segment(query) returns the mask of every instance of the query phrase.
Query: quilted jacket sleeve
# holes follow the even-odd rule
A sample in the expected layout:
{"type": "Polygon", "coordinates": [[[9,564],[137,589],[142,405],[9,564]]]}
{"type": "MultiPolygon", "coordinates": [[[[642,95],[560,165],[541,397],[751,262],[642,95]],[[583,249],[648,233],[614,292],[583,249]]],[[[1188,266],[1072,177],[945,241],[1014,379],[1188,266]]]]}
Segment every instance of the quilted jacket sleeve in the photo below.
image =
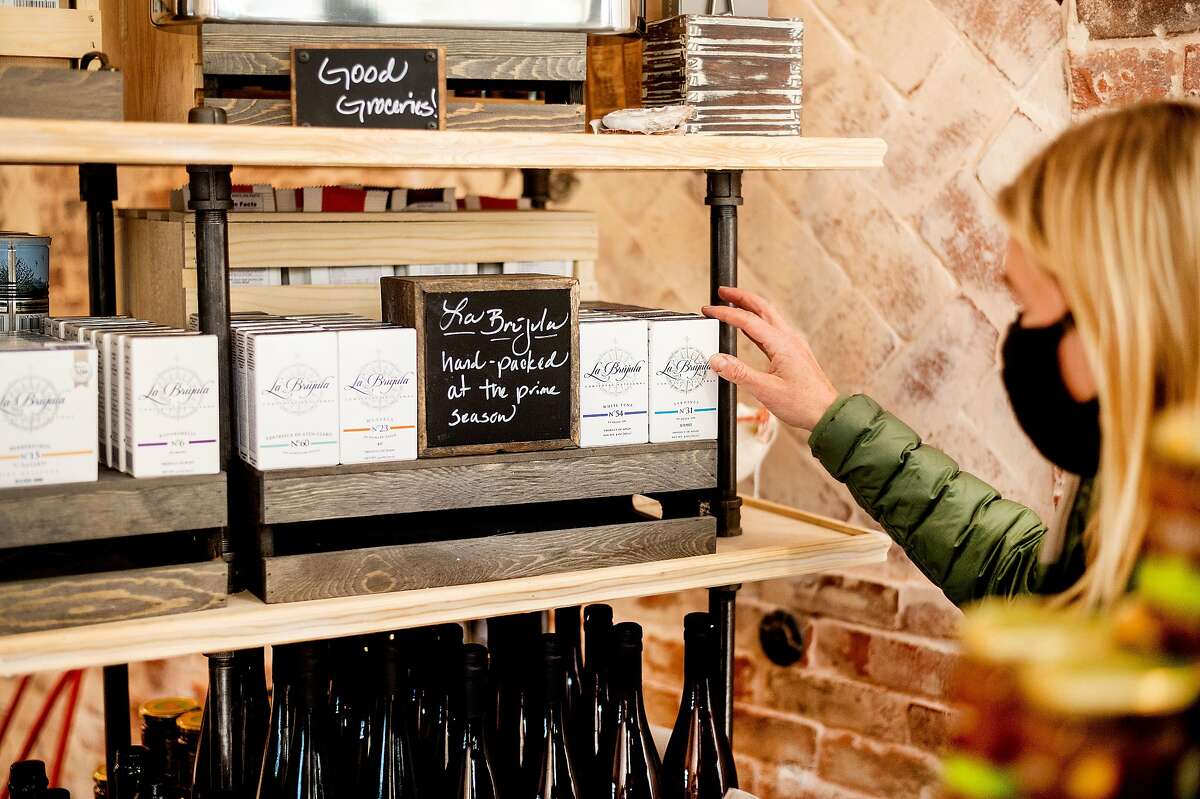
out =
{"type": "Polygon", "coordinates": [[[839,397],[814,429],[809,442],[813,453],[833,476],[846,484],[857,502],[900,544],[914,563],[958,605],[989,595],[1012,595],[1029,592],[1045,593],[1065,589],[1078,575],[1040,564],[1038,554],[1047,528],[1031,509],[1000,497],[995,489],[960,468],[948,455],[923,443],[913,430],[865,395],[839,397]]]}

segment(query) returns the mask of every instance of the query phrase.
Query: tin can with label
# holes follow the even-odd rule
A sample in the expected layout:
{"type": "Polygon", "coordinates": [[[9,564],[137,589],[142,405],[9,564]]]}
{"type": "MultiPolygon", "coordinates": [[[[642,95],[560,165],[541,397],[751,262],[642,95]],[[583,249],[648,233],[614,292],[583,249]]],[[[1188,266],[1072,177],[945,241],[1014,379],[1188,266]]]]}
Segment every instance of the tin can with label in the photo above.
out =
{"type": "Polygon", "coordinates": [[[49,257],[50,237],[0,231],[0,332],[13,332],[40,329],[41,319],[48,315],[50,274],[49,257]]]}

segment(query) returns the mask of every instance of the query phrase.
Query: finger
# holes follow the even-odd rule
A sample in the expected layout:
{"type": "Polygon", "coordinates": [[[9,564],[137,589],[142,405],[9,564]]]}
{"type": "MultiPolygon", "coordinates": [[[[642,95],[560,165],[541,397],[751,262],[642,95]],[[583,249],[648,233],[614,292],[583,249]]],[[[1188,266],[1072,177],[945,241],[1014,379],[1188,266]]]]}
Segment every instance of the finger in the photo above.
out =
{"type": "Polygon", "coordinates": [[[722,299],[744,309],[754,312],[773,324],[779,324],[782,319],[771,303],[760,295],[738,287],[728,286],[721,286],[718,290],[718,296],[722,299]]]}
{"type": "Polygon", "coordinates": [[[754,393],[766,387],[769,379],[769,375],[753,368],[735,356],[719,353],[712,356],[709,361],[709,368],[722,378],[736,385],[745,387],[754,393]]]}
{"type": "Polygon", "coordinates": [[[753,313],[739,308],[726,306],[706,306],[702,309],[705,316],[720,320],[744,332],[770,358],[778,349],[777,343],[780,338],[780,333],[769,323],[753,313]]]}

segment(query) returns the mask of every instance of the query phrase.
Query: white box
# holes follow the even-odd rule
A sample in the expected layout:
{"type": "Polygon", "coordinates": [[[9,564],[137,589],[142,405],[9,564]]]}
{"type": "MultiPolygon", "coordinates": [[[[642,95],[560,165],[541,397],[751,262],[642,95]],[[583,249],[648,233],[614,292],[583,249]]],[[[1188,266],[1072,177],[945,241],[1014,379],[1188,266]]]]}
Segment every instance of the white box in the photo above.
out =
{"type": "Polygon", "coordinates": [[[413,264],[407,265],[405,274],[410,277],[468,275],[475,275],[479,273],[479,267],[477,263],[447,263],[443,264],[413,264]]]}
{"type": "Polygon", "coordinates": [[[708,359],[719,350],[719,322],[702,317],[681,315],[646,319],[648,330],[650,379],[649,400],[649,438],[652,443],[692,440],[716,439],[717,433],[718,378],[708,367],[708,359]]]}
{"type": "Polygon", "coordinates": [[[329,268],[328,277],[328,283],[332,285],[345,285],[378,284],[381,277],[394,276],[394,266],[349,266],[329,268]]]}
{"type": "Polygon", "coordinates": [[[325,331],[252,331],[244,333],[245,363],[247,386],[247,457],[250,464],[261,470],[337,465],[339,457],[338,368],[337,333],[325,331]]]}
{"type": "Polygon", "coordinates": [[[574,261],[540,261],[504,262],[502,268],[503,274],[544,274],[568,277],[574,277],[574,261]]]}
{"type": "Polygon", "coordinates": [[[52,347],[30,340],[19,342],[15,339],[0,349],[0,487],[40,485],[93,481],[97,479],[97,391],[95,350],[82,345],[71,347],[58,342],[52,347]]]}
{"type": "Polygon", "coordinates": [[[647,323],[643,320],[606,316],[602,318],[581,319],[579,324],[580,400],[580,446],[585,447],[646,443],[649,439],[648,414],[648,350],[647,323]]]}
{"type": "Polygon", "coordinates": [[[282,267],[264,267],[262,268],[241,268],[228,270],[228,282],[230,286],[278,286],[282,284],[282,267]]]}
{"type": "Polygon", "coordinates": [[[126,353],[125,342],[131,338],[151,336],[177,336],[198,335],[177,329],[160,329],[152,327],[125,331],[117,331],[108,337],[107,392],[107,416],[109,428],[109,450],[106,454],[112,459],[106,464],[125,473],[128,469],[126,439],[127,414],[126,409],[126,353]]]}
{"type": "Polygon", "coordinates": [[[119,405],[113,398],[114,390],[110,390],[110,375],[112,371],[112,343],[116,334],[126,332],[142,332],[152,330],[162,331],[171,329],[164,326],[152,325],[130,325],[92,329],[89,334],[89,340],[97,350],[99,461],[110,468],[114,461],[113,444],[115,437],[114,415],[119,405]]]}
{"type": "Polygon", "coordinates": [[[121,338],[124,354],[124,425],[125,469],[136,478],[188,474],[214,474],[220,470],[219,378],[216,337],[212,335],[177,334],[158,336],[128,336],[121,338]]]}
{"type": "Polygon", "coordinates": [[[340,463],[346,464],[417,459],[417,428],[416,334],[414,329],[390,326],[337,330],[340,397],[340,463]]]}
{"type": "Polygon", "coordinates": [[[249,443],[248,445],[250,380],[247,367],[246,336],[249,332],[256,331],[275,330],[308,331],[316,329],[312,325],[281,317],[272,317],[258,320],[241,320],[231,323],[233,369],[235,382],[231,400],[236,410],[237,430],[232,433],[235,439],[234,445],[243,459],[248,460],[249,443]]]}

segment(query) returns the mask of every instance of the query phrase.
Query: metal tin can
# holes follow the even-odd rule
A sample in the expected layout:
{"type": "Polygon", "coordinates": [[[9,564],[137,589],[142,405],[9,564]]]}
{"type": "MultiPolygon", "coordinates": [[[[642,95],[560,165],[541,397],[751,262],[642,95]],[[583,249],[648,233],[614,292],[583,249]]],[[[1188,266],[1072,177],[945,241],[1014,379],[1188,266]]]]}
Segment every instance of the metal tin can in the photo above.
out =
{"type": "Polygon", "coordinates": [[[50,263],[49,258],[50,237],[0,231],[0,333],[40,329],[41,320],[49,314],[50,263]]]}

